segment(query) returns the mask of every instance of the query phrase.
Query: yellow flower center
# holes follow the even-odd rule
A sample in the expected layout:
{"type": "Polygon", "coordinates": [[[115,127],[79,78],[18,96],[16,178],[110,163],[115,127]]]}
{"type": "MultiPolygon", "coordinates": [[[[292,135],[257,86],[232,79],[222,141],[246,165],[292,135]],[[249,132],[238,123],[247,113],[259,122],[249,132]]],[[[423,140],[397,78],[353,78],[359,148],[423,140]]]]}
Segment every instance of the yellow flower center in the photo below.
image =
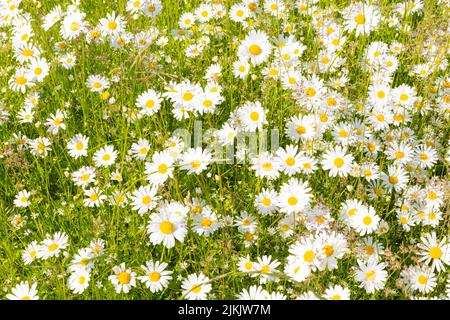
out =
{"type": "Polygon", "coordinates": [[[258,121],[259,117],[259,113],[255,111],[254,111],[250,113],[250,119],[253,121],[258,121]]]}
{"type": "Polygon", "coordinates": [[[165,174],[167,172],[168,168],[166,164],[160,164],[158,167],[158,172],[161,174],[165,174]]]}
{"type": "Polygon", "coordinates": [[[336,99],[331,97],[332,98],[328,98],[326,102],[328,106],[335,106],[337,104],[337,100],[336,99]]]}
{"type": "Polygon", "coordinates": [[[436,247],[432,247],[429,251],[429,254],[432,259],[440,259],[442,256],[442,250],[438,247],[434,246],[436,247]]]}
{"type": "Polygon", "coordinates": [[[147,205],[151,203],[151,197],[147,195],[142,198],[142,203],[145,205],[147,205]]]}
{"type": "Polygon", "coordinates": [[[288,198],[288,204],[291,205],[296,205],[298,202],[297,198],[293,196],[292,196],[288,198]]]}
{"type": "Polygon", "coordinates": [[[315,253],[311,250],[309,250],[304,253],[304,260],[309,263],[312,263],[313,262],[315,258],[315,253]]]}
{"type": "Polygon", "coordinates": [[[115,30],[117,27],[117,23],[113,21],[109,21],[111,22],[108,22],[108,28],[111,30],[115,30]]]}
{"type": "Polygon", "coordinates": [[[262,53],[262,49],[259,45],[255,44],[253,44],[249,46],[249,50],[250,54],[251,54],[255,56],[257,56],[261,54],[262,53]]]}
{"type": "Polygon", "coordinates": [[[16,78],[16,83],[20,85],[23,85],[27,83],[27,79],[23,76],[20,76],[16,78]]]}
{"type": "Polygon", "coordinates": [[[79,30],[81,26],[79,22],[72,22],[70,26],[71,31],[75,31],[79,30]]]}
{"type": "Polygon", "coordinates": [[[201,221],[201,225],[204,227],[210,227],[212,223],[212,221],[211,220],[207,218],[203,218],[201,221]]]}
{"type": "Polygon", "coordinates": [[[400,151],[396,151],[394,155],[396,159],[401,159],[405,156],[404,152],[400,151]]]}
{"type": "Polygon", "coordinates": [[[270,171],[274,168],[273,167],[272,163],[268,162],[262,164],[262,169],[265,171],[270,171]]]}
{"type": "Polygon", "coordinates": [[[369,216],[365,216],[363,219],[363,223],[367,226],[371,224],[372,222],[372,218],[369,216]]]}
{"type": "Polygon", "coordinates": [[[371,246],[366,246],[365,249],[365,251],[367,255],[371,255],[374,254],[374,248],[371,246]]]}
{"type": "Polygon", "coordinates": [[[345,130],[340,130],[338,135],[339,135],[340,138],[344,138],[348,136],[348,132],[345,130]]]}
{"type": "Polygon", "coordinates": [[[94,82],[92,86],[94,87],[92,88],[98,89],[102,87],[100,86],[102,86],[100,82],[94,82]]]}
{"type": "Polygon", "coordinates": [[[418,280],[419,284],[424,285],[426,284],[428,279],[424,275],[420,275],[418,278],[418,280]]]}
{"type": "Polygon", "coordinates": [[[194,95],[192,93],[188,92],[183,95],[183,99],[186,101],[190,101],[192,100],[194,95]]]}
{"type": "Polygon", "coordinates": [[[33,51],[31,49],[27,48],[28,49],[25,49],[22,53],[24,57],[28,57],[33,55],[33,51]]]}
{"type": "Polygon", "coordinates": [[[366,280],[371,281],[373,281],[374,280],[376,275],[375,271],[371,270],[369,271],[367,271],[365,276],[366,278],[366,280]]]}
{"type": "Polygon", "coordinates": [[[328,257],[332,256],[334,252],[334,247],[331,245],[325,245],[323,248],[324,254],[325,254],[327,258],[328,257]]]}
{"type": "Polygon", "coordinates": [[[165,220],[167,221],[163,221],[160,225],[160,231],[164,234],[169,235],[167,234],[172,234],[174,231],[174,226],[172,222],[165,220]]]}
{"type": "Polygon", "coordinates": [[[270,271],[270,267],[266,265],[265,265],[261,268],[261,272],[264,273],[269,273],[270,271]]]}
{"type": "Polygon", "coordinates": [[[394,185],[398,183],[399,181],[397,177],[395,176],[390,176],[389,178],[389,182],[394,185]]]}
{"type": "Polygon", "coordinates": [[[265,198],[262,200],[262,204],[267,207],[267,206],[271,205],[271,200],[269,198],[265,198]]]}
{"type": "Polygon", "coordinates": [[[286,160],[286,164],[289,166],[293,166],[295,163],[295,159],[292,157],[288,157],[286,160]]]}
{"type": "Polygon", "coordinates": [[[307,97],[311,97],[310,98],[315,96],[316,95],[316,91],[315,88],[311,87],[309,87],[305,89],[305,93],[307,97]]]}
{"type": "Polygon", "coordinates": [[[297,126],[296,131],[297,133],[301,135],[302,134],[306,133],[306,129],[305,127],[300,125],[301,126],[297,126]]]}
{"type": "Polygon", "coordinates": [[[428,198],[431,200],[436,200],[437,198],[437,194],[435,192],[431,191],[428,193],[428,198]]]}
{"type": "Polygon", "coordinates": [[[191,289],[191,291],[197,294],[198,293],[201,291],[201,285],[193,285],[191,289]]]}
{"type": "Polygon", "coordinates": [[[53,252],[58,249],[59,245],[56,243],[52,243],[52,244],[48,246],[48,250],[51,252],[53,252]]]}
{"type": "Polygon", "coordinates": [[[341,168],[344,164],[344,160],[341,158],[339,157],[335,159],[333,163],[334,163],[334,164],[337,168],[341,168]]]}
{"type": "Polygon", "coordinates": [[[161,277],[160,273],[158,272],[151,272],[149,275],[149,277],[150,281],[154,282],[158,281],[161,277]]]}
{"type": "Polygon", "coordinates": [[[354,20],[357,24],[361,25],[365,23],[365,18],[364,14],[360,13],[361,14],[356,15],[354,19],[354,20]]]}
{"type": "Polygon", "coordinates": [[[90,200],[93,201],[97,201],[98,199],[98,195],[95,193],[94,193],[90,196],[90,200]]]}
{"type": "Polygon", "coordinates": [[[125,272],[122,272],[117,275],[117,279],[119,283],[120,284],[124,285],[129,284],[131,279],[131,275],[129,273],[125,272]]]}
{"type": "Polygon", "coordinates": [[[201,163],[199,160],[195,160],[191,163],[191,167],[194,169],[196,169],[200,167],[201,163]]]}

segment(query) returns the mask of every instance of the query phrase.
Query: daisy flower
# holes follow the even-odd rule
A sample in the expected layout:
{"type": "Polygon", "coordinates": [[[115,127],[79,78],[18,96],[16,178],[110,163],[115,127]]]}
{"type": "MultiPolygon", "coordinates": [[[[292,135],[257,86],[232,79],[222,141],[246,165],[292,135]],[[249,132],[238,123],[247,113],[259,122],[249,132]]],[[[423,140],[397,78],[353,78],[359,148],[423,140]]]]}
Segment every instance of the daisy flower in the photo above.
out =
{"type": "Polygon", "coordinates": [[[76,185],[80,186],[84,188],[89,184],[95,181],[96,174],[95,172],[95,168],[93,167],[85,166],[76,171],[72,173],[72,179],[76,185]]]}
{"type": "Polygon", "coordinates": [[[132,287],[136,287],[136,273],[131,271],[131,269],[127,269],[125,263],[122,263],[118,266],[114,266],[113,269],[114,274],[109,276],[108,278],[114,286],[117,294],[123,292],[128,293],[132,287]]]}
{"type": "Polygon", "coordinates": [[[254,286],[251,286],[247,289],[244,288],[237,296],[237,300],[268,300],[270,295],[269,293],[260,286],[252,285],[254,286]]]}
{"type": "Polygon", "coordinates": [[[369,207],[364,206],[363,209],[358,211],[351,221],[352,227],[362,236],[372,233],[377,229],[380,219],[378,215],[376,215],[374,207],[368,206],[369,207]]]}
{"type": "Polygon", "coordinates": [[[150,217],[150,221],[147,227],[147,230],[150,235],[150,242],[154,244],[158,244],[162,243],[165,247],[170,248],[175,247],[175,240],[182,242],[184,242],[184,239],[187,232],[187,227],[183,217],[174,213],[159,212],[157,213],[153,213],[150,217]]]}
{"type": "Polygon", "coordinates": [[[333,177],[337,176],[341,177],[345,177],[350,173],[352,164],[354,159],[353,155],[347,153],[347,149],[340,146],[336,146],[336,147],[328,149],[325,154],[321,163],[324,170],[329,170],[329,175],[333,177]]]}
{"type": "Polygon", "coordinates": [[[100,93],[109,87],[109,82],[106,77],[99,75],[90,75],[87,80],[86,82],[86,86],[93,92],[98,92],[100,93]]]}
{"type": "Polygon", "coordinates": [[[155,152],[152,157],[152,161],[145,164],[145,173],[147,176],[147,180],[152,184],[156,185],[160,185],[164,183],[168,178],[173,178],[173,170],[174,160],[171,156],[171,152],[169,150],[165,150],[160,152],[155,152]]]}
{"type": "Polygon", "coordinates": [[[145,160],[150,149],[150,144],[147,139],[140,138],[137,143],[133,143],[131,147],[131,151],[133,155],[133,156],[139,160],[145,160]]]}
{"type": "Polygon", "coordinates": [[[23,250],[22,255],[22,259],[25,265],[31,264],[37,257],[38,252],[39,248],[37,241],[33,241],[23,250]]]}
{"type": "Polygon", "coordinates": [[[265,62],[269,58],[272,49],[268,37],[264,31],[260,31],[252,30],[246,37],[241,43],[238,49],[238,53],[240,57],[250,60],[253,65],[259,65],[265,62]]]}
{"type": "Polygon", "coordinates": [[[386,264],[373,259],[369,259],[368,261],[357,260],[358,266],[358,270],[356,271],[355,280],[361,283],[361,287],[365,289],[367,293],[371,294],[383,288],[384,288],[387,277],[386,264]]]}
{"type": "Polygon", "coordinates": [[[74,158],[76,159],[80,157],[83,157],[87,156],[87,153],[89,138],[81,134],[76,134],[75,136],[70,139],[67,143],[67,147],[69,155],[74,158]]]}
{"type": "Polygon", "coordinates": [[[395,166],[388,166],[388,172],[387,174],[383,172],[382,175],[382,181],[383,185],[390,189],[392,189],[393,188],[397,192],[405,189],[409,180],[409,176],[407,172],[403,168],[395,166]]]}
{"type": "Polygon", "coordinates": [[[276,160],[274,156],[268,152],[263,152],[258,156],[251,159],[252,166],[251,169],[255,171],[255,176],[263,178],[267,178],[270,180],[278,178],[279,174],[279,164],[276,160]]]}
{"type": "Polygon", "coordinates": [[[201,148],[200,146],[196,148],[191,148],[184,152],[181,159],[181,169],[188,171],[188,175],[193,173],[198,174],[205,170],[211,161],[212,157],[210,152],[201,148]]]}
{"type": "Polygon", "coordinates": [[[308,185],[308,183],[301,180],[292,177],[289,181],[282,184],[279,193],[277,206],[280,208],[280,212],[287,213],[287,214],[300,212],[308,206],[312,198],[311,189],[308,185]]]}
{"type": "Polygon", "coordinates": [[[300,154],[298,154],[298,147],[293,145],[287,145],[285,149],[279,148],[276,153],[277,155],[277,159],[280,164],[280,171],[283,172],[289,176],[299,173],[301,169],[301,163],[300,154]]]}
{"type": "Polygon", "coordinates": [[[106,18],[103,18],[99,20],[100,27],[100,31],[105,35],[114,36],[118,35],[124,32],[126,24],[125,20],[122,16],[118,15],[114,12],[107,14],[106,18]]]}
{"type": "Polygon", "coordinates": [[[437,153],[435,149],[429,146],[425,145],[419,145],[415,150],[415,157],[419,164],[422,169],[428,169],[433,167],[437,161],[438,160],[437,153]]]}
{"type": "Polygon", "coordinates": [[[91,187],[91,188],[84,190],[84,193],[87,198],[83,199],[83,204],[88,207],[99,207],[104,201],[107,198],[98,187],[91,187]]]}
{"type": "Polygon", "coordinates": [[[245,79],[248,74],[250,70],[250,64],[245,60],[241,58],[241,59],[238,60],[234,62],[232,67],[233,73],[234,76],[241,79],[245,79]]]}
{"type": "Polygon", "coordinates": [[[356,31],[356,36],[369,33],[377,28],[379,24],[381,19],[381,15],[378,8],[372,5],[367,4],[369,3],[358,2],[351,5],[344,10],[344,15],[345,19],[344,23],[345,27],[349,32],[356,31]]]}
{"type": "Polygon", "coordinates": [[[85,270],[81,269],[78,269],[70,274],[68,281],[68,286],[70,289],[75,294],[82,294],[86,289],[89,285],[90,279],[90,271],[86,269],[85,270]]]}
{"type": "Polygon", "coordinates": [[[447,237],[444,236],[439,242],[435,232],[424,234],[426,235],[420,237],[421,243],[418,244],[420,251],[417,253],[421,256],[419,261],[423,262],[427,265],[431,263],[431,269],[432,271],[436,270],[440,272],[445,270],[446,266],[450,265],[450,246],[447,241],[447,237]]]}
{"type": "Polygon", "coordinates": [[[202,212],[202,213],[195,216],[194,219],[195,223],[194,228],[194,232],[195,232],[200,235],[203,235],[208,236],[214,233],[217,229],[221,227],[222,223],[219,220],[217,216],[214,212],[202,212]]]}
{"type": "Polygon", "coordinates": [[[30,204],[29,197],[32,194],[25,189],[18,192],[14,200],[14,205],[17,207],[22,207],[24,208],[29,206],[30,204]]]}
{"type": "Polygon", "coordinates": [[[328,300],[350,300],[350,290],[347,288],[343,287],[339,285],[334,285],[336,286],[331,286],[326,289],[325,291],[324,298],[328,300]]]}
{"type": "Polygon", "coordinates": [[[79,11],[71,11],[66,14],[62,22],[60,30],[61,35],[64,39],[69,40],[76,38],[80,35],[86,30],[87,24],[84,20],[85,14],[79,11]]]}
{"type": "Polygon", "coordinates": [[[428,294],[433,291],[437,284],[437,280],[435,275],[433,271],[429,268],[425,267],[417,267],[413,269],[411,276],[411,286],[413,290],[417,290],[421,293],[428,294]]]}
{"type": "Polygon", "coordinates": [[[259,101],[253,102],[246,102],[242,107],[238,109],[237,114],[241,125],[243,130],[247,132],[254,132],[258,130],[262,130],[263,125],[267,123],[265,110],[262,107],[259,101]]]}
{"type": "Polygon", "coordinates": [[[189,276],[183,281],[181,286],[183,290],[182,294],[186,299],[191,300],[207,300],[207,294],[211,291],[212,287],[211,284],[204,284],[211,280],[202,273],[198,275],[194,274],[187,275],[189,276]]]}
{"type": "Polygon", "coordinates": [[[161,106],[162,98],[161,99],[161,94],[152,89],[150,89],[139,95],[139,96],[136,101],[136,107],[140,108],[140,112],[141,114],[150,116],[156,113],[157,113],[161,106]]]}
{"type": "Polygon", "coordinates": [[[256,271],[260,272],[259,277],[260,275],[260,283],[265,283],[268,281],[273,281],[277,279],[277,278],[268,274],[274,274],[278,272],[277,268],[280,264],[280,262],[276,260],[272,260],[271,256],[263,255],[265,256],[259,257],[257,258],[257,262],[255,263],[254,267],[256,271]]]}
{"type": "Polygon", "coordinates": [[[38,283],[34,283],[30,286],[28,282],[29,281],[22,281],[17,285],[13,288],[11,290],[12,293],[6,295],[7,300],[39,300],[39,296],[37,295],[38,293],[36,288],[38,283]]]}
{"type": "Polygon", "coordinates": [[[116,159],[118,154],[116,150],[114,150],[114,146],[110,145],[106,145],[106,146],[96,151],[93,157],[94,163],[95,161],[96,166],[101,167],[106,167],[110,166],[114,163],[116,159]]]}
{"type": "Polygon", "coordinates": [[[169,282],[172,278],[172,271],[166,270],[168,263],[150,260],[140,267],[144,270],[145,274],[144,276],[139,276],[138,278],[152,293],[159,292],[167,288],[169,282]]]}
{"type": "Polygon", "coordinates": [[[254,204],[256,208],[260,214],[265,215],[270,214],[277,210],[278,198],[278,197],[277,193],[273,190],[267,189],[263,189],[262,192],[257,195],[254,204]]]}
{"type": "Polygon", "coordinates": [[[43,240],[41,245],[40,245],[38,253],[38,257],[39,257],[45,260],[51,257],[56,257],[60,254],[62,250],[69,246],[68,237],[65,233],[61,232],[56,232],[53,236],[47,235],[46,239],[43,240]]]}
{"type": "Polygon", "coordinates": [[[148,186],[142,186],[138,188],[140,189],[135,190],[130,198],[132,202],[132,209],[138,211],[139,214],[142,215],[151,210],[157,205],[157,202],[160,198],[156,196],[157,192],[157,186],[152,186],[146,185],[148,186]]]}

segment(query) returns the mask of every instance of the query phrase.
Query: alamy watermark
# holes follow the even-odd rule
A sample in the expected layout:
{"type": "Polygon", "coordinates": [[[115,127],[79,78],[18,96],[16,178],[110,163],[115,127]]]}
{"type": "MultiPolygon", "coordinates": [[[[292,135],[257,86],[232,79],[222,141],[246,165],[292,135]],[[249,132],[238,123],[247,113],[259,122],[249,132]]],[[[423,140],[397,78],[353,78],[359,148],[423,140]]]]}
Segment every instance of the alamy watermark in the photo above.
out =
{"type": "Polygon", "coordinates": [[[264,129],[250,132],[239,130],[235,130],[235,134],[231,140],[227,143],[221,143],[217,138],[217,134],[218,130],[214,128],[209,128],[203,132],[202,121],[195,120],[194,125],[193,132],[183,128],[174,129],[173,135],[179,138],[183,141],[185,149],[200,147],[207,150],[212,154],[214,162],[230,164],[243,163],[251,158],[267,152],[274,154],[279,148],[280,132],[279,128],[264,129]]]}

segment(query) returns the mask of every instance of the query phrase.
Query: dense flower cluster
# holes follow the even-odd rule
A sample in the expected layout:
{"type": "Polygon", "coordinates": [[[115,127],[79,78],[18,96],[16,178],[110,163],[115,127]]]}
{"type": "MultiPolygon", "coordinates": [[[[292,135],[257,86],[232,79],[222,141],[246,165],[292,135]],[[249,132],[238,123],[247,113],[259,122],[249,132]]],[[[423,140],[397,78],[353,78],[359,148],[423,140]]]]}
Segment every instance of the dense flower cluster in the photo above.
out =
{"type": "Polygon", "coordinates": [[[379,5],[377,1],[325,4],[319,1],[281,0],[206,1],[195,7],[172,7],[163,0],[128,0],[124,8],[114,1],[40,1],[0,0],[0,149],[2,206],[2,259],[11,259],[0,267],[6,299],[71,298],[101,299],[113,297],[211,299],[366,299],[371,298],[450,299],[449,176],[450,151],[449,138],[450,99],[448,2],[413,0],[379,5]]]}

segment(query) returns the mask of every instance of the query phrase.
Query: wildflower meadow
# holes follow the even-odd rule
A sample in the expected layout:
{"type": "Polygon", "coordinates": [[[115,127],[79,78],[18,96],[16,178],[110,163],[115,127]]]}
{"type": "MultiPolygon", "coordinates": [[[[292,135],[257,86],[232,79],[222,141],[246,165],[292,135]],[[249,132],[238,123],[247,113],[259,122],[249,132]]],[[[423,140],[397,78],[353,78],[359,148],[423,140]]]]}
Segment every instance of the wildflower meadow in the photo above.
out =
{"type": "Polygon", "coordinates": [[[0,299],[48,300],[150,299],[297,300],[349,300],[450,299],[450,149],[449,0],[368,1],[293,0],[0,0],[0,299]]]}

